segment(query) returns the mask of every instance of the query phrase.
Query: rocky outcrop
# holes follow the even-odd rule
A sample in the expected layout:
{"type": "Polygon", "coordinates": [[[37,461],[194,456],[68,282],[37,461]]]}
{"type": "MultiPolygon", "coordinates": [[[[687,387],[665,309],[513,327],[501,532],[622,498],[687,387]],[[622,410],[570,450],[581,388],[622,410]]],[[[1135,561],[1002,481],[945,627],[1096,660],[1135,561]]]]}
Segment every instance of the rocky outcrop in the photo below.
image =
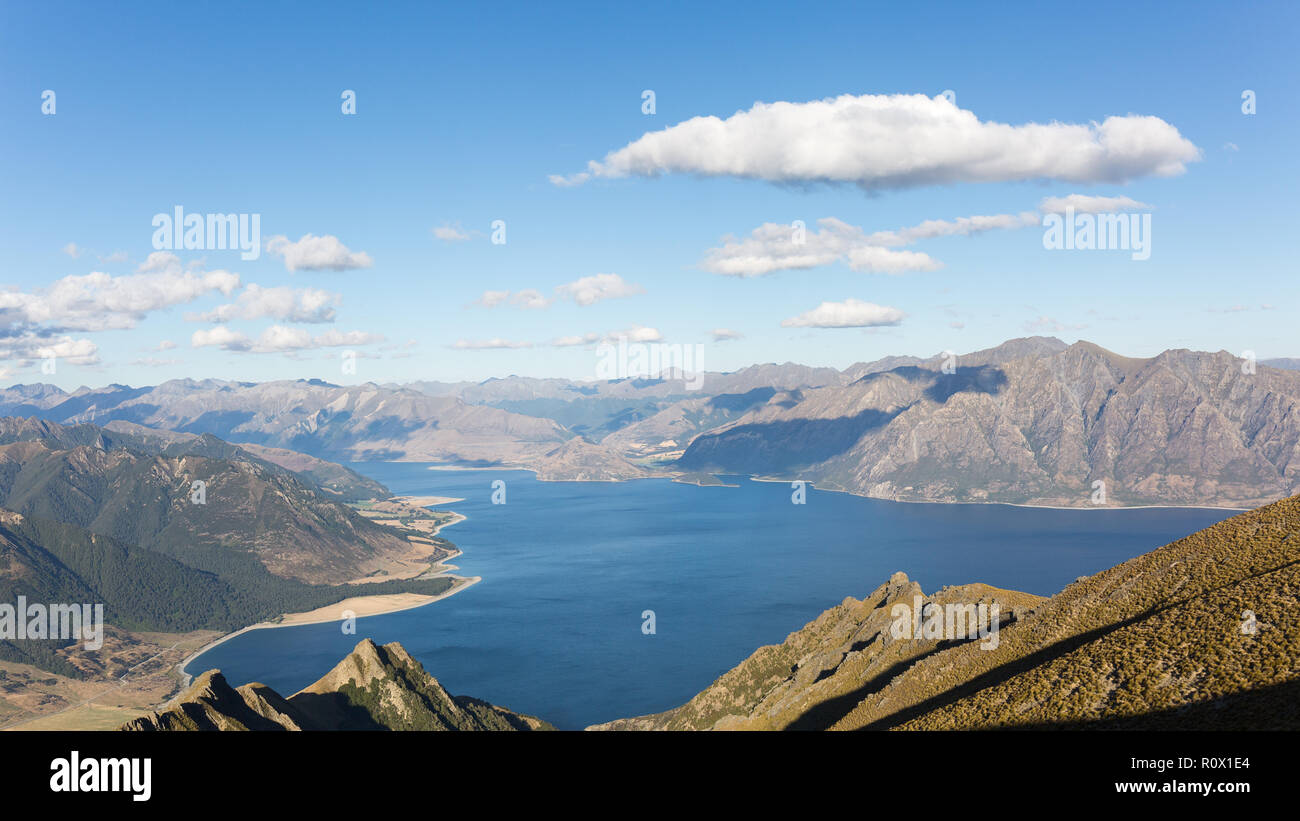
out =
{"type": "Polygon", "coordinates": [[[165,710],[127,723],[122,730],[342,730],[521,731],[554,729],[546,722],[465,696],[452,696],[396,642],[381,646],[366,638],[328,674],[286,700],[265,685],[253,683],[232,690],[218,670],[205,672],[165,710]]]}
{"type": "Polygon", "coordinates": [[[300,730],[311,727],[311,722],[291,704],[265,685],[252,683],[233,689],[218,670],[210,670],[201,675],[175,699],[171,708],[127,723],[120,729],[130,731],[164,730],[169,731],[300,730]]]}

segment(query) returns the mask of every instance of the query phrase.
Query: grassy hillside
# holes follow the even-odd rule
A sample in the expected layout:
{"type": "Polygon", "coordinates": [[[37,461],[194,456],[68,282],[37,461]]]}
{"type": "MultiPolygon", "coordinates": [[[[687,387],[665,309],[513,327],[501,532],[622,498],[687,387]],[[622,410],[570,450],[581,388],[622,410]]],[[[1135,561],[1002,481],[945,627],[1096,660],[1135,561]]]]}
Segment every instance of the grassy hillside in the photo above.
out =
{"type": "MultiPolygon", "coordinates": [[[[311,610],[357,595],[409,592],[436,596],[453,584],[447,577],[380,581],[395,558],[408,559],[414,549],[406,536],[416,534],[424,541],[416,552],[431,561],[451,550],[439,537],[380,526],[288,470],[213,437],[171,437],[109,431],[89,425],[66,427],[36,420],[0,419],[0,601],[14,602],[19,594],[33,602],[104,603],[106,621],[125,630],[172,632],[202,629],[231,630],[285,613],[311,610]],[[206,483],[204,504],[196,504],[190,496],[193,481],[206,483]]],[[[24,662],[72,677],[80,675],[57,652],[67,641],[0,641],[0,659],[24,662]]]]}

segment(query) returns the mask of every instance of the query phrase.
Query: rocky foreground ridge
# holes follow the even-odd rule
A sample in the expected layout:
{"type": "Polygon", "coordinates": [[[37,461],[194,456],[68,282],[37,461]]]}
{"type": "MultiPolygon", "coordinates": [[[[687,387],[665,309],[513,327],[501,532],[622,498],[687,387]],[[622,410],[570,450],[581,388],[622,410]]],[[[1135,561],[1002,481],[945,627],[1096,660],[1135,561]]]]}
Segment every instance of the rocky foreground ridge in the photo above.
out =
{"type": "Polygon", "coordinates": [[[554,729],[546,722],[466,696],[452,696],[397,642],[380,646],[365,638],[338,665],[316,682],[286,699],[265,685],[253,682],[233,689],[217,669],[203,673],[165,709],[127,723],[120,729],[128,731],[172,731],[229,730],[278,731],[329,730],[521,731],[554,729]]]}

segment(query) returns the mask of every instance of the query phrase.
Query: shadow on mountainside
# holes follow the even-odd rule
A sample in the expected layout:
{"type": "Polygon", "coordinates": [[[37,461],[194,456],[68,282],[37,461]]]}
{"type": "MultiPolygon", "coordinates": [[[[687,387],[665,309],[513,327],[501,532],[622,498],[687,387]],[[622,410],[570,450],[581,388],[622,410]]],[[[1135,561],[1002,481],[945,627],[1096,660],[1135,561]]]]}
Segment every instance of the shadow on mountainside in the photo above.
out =
{"type": "Polygon", "coordinates": [[[902,412],[904,408],[890,413],[869,408],[851,417],[798,419],[742,425],[714,435],[702,435],[694,440],[676,464],[680,467],[691,469],[713,469],[737,473],[777,473],[824,461],[848,450],[870,429],[882,427],[902,412]]]}
{"type": "MultiPolygon", "coordinates": [[[[1027,655],[1015,658],[966,682],[907,708],[902,709],[856,729],[863,730],[888,730],[934,710],[939,709],[987,687],[995,686],[1015,676],[1070,652],[1109,633],[1149,617],[1153,611],[1149,611],[1062,640],[1027,655]]],[[[882,689],[895,678],[926,658],[965,641],[945,641],[925,654],[900,662],[853,691],[833,698],[814,706],[789,725],[788,729],[813,730],[827,729],[848,714],[865,698],[882,689]]]]}
{"type": "Polygon", "coordinates": [[[1128,716],[1088,721],[1051,722],[990,728],[1008,730],[1239,730],[1300,730],[1300,680],[1291,680],[1187,705],[1128,716]]]}
{"type": "MultiPolygon", "coordinates": [[[[705,434],[696,438],[677,461],[677,466],[687,469],[759,474],[781,473],[826,461],[850,450],[868,431],[883,427],[913,405],[908,405],[889,412],[869,408],[851,416],[828,418],[800,418],[740,425],[715,434],[705,434]]],[[[893,375],[911,382],[929,382],[922,392],[925,399],[941,404],[959,393],[997,394],[1008,384],[1007,376],[1001,369],[986,365],[958,368],[950,375],[912,365],[865,377],[861,381],[893,375]]]]}
{"type": "Polygon", "coordinates": [[[956,393],[969,392],[992,394],[999,393],[1009,382],[1003,369],[989,365],[956,367],[951,374],[925,367],[906,365],[887,370],[868,373],[857,380],[856,384],[865,384],[892,376],[901,378],[910,383],[931,382],[924,392],[925,398],[941,404],[956,393]]]}
{"type": "Polygon", "coordinates": [[[361,731],[388,730],[389,728],[381,724],[363,707],[352,702],[345,694],[337,692],[320,693],[300,692],[291,697],[291,703],[310,719],[313,725],[332,729],[361,731]]]}
{"type": "Polygon", "coordinates": [[[1005,372],[999,368],[986,365],[972,367],[958,367],[953,374],[940,373],[935,379],[933,384],[925,390],[924,394],[927,399],[942,404],[957,393],[981,393],[992,395],[999,393],[1008,383],[1005,372]]]}

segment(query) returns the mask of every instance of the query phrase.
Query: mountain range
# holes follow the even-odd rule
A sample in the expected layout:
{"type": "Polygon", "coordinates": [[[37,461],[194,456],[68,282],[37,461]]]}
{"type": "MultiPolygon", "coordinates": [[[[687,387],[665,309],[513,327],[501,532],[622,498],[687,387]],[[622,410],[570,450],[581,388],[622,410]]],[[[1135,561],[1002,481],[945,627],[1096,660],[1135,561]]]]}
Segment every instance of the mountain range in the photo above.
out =
{"type": "Polygon", "coordinates": [[[66,424],[131,425],[222,437],[272,461],[277,451],[285,459],[438,461],[470,466],[528,468],[544,479],[621,479],[747,473],[887,499],[947,502],[1000,502],[1081,507],[1152,504],[1251,507],[1300,491],[1300,374],[1283,360],[1247,361],[1230,354],[1172,350],[1144,359],[1124,357],[1088,342],[1068,344],[1052,337],[1028,337],[974,353],[880,359],[839,370],[795,365],[755,365],[733,373],[702,373],[697,391],[686,377],[588,382],[511,377],[475,383],[414,382],[404,385],[333,385],[316,380],[251,383],[179,380],[141,389],[118,386],[67,393],[49,385],[22,385],[0,391],[0,414],[26,415],[66,424]]]}

